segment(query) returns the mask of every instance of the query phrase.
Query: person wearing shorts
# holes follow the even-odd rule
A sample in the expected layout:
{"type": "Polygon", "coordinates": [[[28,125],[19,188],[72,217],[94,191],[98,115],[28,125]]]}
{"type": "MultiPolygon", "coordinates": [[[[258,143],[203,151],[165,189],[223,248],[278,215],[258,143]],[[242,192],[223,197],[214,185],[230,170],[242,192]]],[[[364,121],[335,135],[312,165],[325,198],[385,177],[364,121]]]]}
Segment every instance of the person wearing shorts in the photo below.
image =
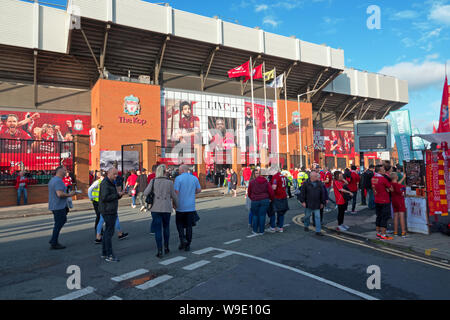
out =
{"type": "Polygon", "coordinates": [[[389,220],[391,216],[391,203],[390,194],[393,190],[392,185],[384,175],[386,172],[384,166],[378,164],[375,169],[375,173],[372,179],[372,187],[374,192],[376,208],[376,226],[377,238],[383,240],[393,240],[393,238],[386,235],[387,225],[389,220]]]}

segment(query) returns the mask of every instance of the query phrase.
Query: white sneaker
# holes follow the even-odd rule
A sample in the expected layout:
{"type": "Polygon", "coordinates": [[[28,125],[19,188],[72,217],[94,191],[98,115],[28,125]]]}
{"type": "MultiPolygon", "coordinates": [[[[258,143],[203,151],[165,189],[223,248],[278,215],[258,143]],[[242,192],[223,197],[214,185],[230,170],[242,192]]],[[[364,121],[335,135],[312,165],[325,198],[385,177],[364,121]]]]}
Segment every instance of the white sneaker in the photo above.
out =
{"type": "Polygon", "coordinates": [[[276,232],[283,233],[284,231],[284,229],[282,228],[276,228],[276,232]]]}
{"type": "Polygon", "coordinates": [[[131,205],[131,206],[133,209],[136,208],[136,205],[131,205]]]}
{"type": "Polygon", "coordinates": [[[342,227],[346,230],[350,229],[349,228],[349,226],[345,225],[341,225],[341,227],[342,227]]]}
{"type": "Polygon", "coordinates": [[[141,212],[145,210],[145,206],[142,206],[140,209],[141,212]]]}
{"type": "Polygon", "coordinates": [[[269,227],[271,228],[267,228],[266,231],[270,233],[275,233],[276,231],[276,229],[269,227]]]}
{"type": "Polygon", "coordinates": [[[337,229],[337,230],[343,232],[347,230],[341,225],[342,226],[338,226],[337,229]]]}

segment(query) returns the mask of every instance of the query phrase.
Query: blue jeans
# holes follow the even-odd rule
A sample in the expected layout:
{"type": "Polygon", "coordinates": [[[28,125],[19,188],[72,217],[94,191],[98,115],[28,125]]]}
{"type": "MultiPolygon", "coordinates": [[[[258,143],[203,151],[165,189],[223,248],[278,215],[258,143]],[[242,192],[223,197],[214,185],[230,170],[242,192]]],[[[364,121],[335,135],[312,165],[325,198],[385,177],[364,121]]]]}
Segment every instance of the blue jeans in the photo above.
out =
{"type": "Polygon", "coordinates": [[[167,249],[169,245],[170,227],[170,221],[171,213],[152,212],[152,227],[155,233],[155,238],[157,245],[158,250],[162,250],[162,239],[164,235],[164,244],[167,249]]]}
{"type": "Polygon", "coordinates": [[[253,231],[256,233],[264,233],[265,225],[266,214],[270,204],[270,200],[268,199],[263,199],[265,200],[256,201],[252,201],[251,204],[251,211],[253,214],[253,231]]]}
{"type": "MultiPolygon", "coordinates": [[[[100,219],[97,225],[97,234],[101,234],[102,228],[105,221],[103,215],[100,215],[100,219]]],[[[120,233],[121,229],[120,224],[118,216],[117,217],[115,224],[115,229],[117,229],[120,233]]]]}
{"type": "Polygon", "coordinates": [[[320,213],[320,209],[314,209],[316,210],[306,208],[305,211],[304,223],[305,227],[309,227],[310,223],[310,219],[313,212],[314,214],[314,216],[316,228],[316,232],[320,232],[321,230],[320,213]]]}
{"type": "Polygon", "coordinates": [[[20,204],[21,196],[23,192],[24,204],[25,205],[27,205],[27,189],[23,186],[24,187],[19,187],[17,191],[17,203],[18,207],[20,204]]]}
{"type": "Polygon", "coordinates": [[[298,183],[297,179],[293,179],[293,185],[295,190],[299,189],[298,188],[298,183]]]}
{"type": "Polygon", "coordinates": [[[103,220],[104,218],[105,224],[105,231],[102,240],[102,255],[107,257],[113,255],[112,244],[112,238],[114,234],[115,229],[114,228],[114,224],[117,223],[118,219],[118,215],[116,214],[114,215],[102,215],[103,220]]]}
{"type": "Polygon", "coordinates": [[[270,216],[270,224],[271,228],[276,228],[274,227],[283,228],[284,224],[284,219],[285,213],[281,214],[277,212],[275,217],[275,213],[271,218],[270,216]]]}
{"type": "Polygon", "coordinates": [[[132,196],[132,205],[135,206],[136,204],[136,196],[132,196]]]}
{"type": "Polygon", "coordinates": [[[375,207],[374,196],[374,194],[372,189],[370,189],[366,192],[368,192],[368,205],[369,209],[375,209],[376,205],[375,207]]]}
{"type": "Polygon", "coordinates": [[[65,207],[64,209],[52,211],[54,216],[54,227],[52,237],[49,243],[52,245],[54,245],[58,244],[58,240],[60,232],[67,220],[67,212],[65,207]]]}
{"type": "Polygon", "coordinates": [[[227,180],[228,194],[231,192],[231,182],[228,182],[227,180]]]}

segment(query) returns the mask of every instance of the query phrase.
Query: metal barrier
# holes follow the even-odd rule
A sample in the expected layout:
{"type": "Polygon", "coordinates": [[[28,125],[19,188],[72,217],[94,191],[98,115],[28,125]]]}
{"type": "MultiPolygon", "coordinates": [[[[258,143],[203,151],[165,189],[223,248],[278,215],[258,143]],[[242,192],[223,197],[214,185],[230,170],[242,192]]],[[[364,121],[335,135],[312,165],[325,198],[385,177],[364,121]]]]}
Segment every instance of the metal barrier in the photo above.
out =
{"type": "Polygon", "coordinates": [[[73,166],[74,142],[67,142],[47,140],[33,140],[11,139],[0,139],[0,186],[7,186],[15,185],[18,174],[23,169],[26,175],[29,179],[29,184],[47,184],[54,174],[54,170],[59,166],[64,165],[71,174],[74,170],[73,166]]]}

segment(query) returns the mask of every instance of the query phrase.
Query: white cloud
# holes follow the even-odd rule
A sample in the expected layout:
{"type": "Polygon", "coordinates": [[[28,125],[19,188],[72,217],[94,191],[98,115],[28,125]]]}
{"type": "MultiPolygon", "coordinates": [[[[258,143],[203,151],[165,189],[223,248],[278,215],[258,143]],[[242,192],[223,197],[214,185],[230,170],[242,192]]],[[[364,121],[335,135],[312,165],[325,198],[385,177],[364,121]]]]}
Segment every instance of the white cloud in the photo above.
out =
{"type": "Polygon", "coordinates": [[[419,16],[418,12],[410,10],[403,10],[405,11],[396,12],[396,13],[392,15],[391,19],[393,20],[410,19],[414,19],[418,17],[419,16]]]}
{"type": "Polygon", "coordinates": [[[280,22],[275,20],[274,18],[270,16],[266,16],[263,20],[263,25],[269,25],[275,28],[280,24],[280,22]]]}
{"type": "Polygon", "coordinates": [[[261,5],[256,5],[255,8],[255,12],[259,12],[264,11],[268,9],[268,5],[264,4],[259,4],[261,5]]]}
{"type": "Polygon", "coordinates": [[[428,17],[431,20],[438,23],[450,26],[450,5],[436,4],[432,7],[432,8],[430,13],[428,17]]]}
{"type": "Polygon", "coordinates": [[[436,54],[431,54],[426,56],[426,60],[428,61],[429,60],[435,60],[439,58],[440,56],[440,54],[438,53],[434,53],[436,54]]]}
{"type": "Polygon", "coordinates": [[[407,80],[410,90],[419,90],[434,86],[441,85],[444,80],[445,66],[443,64],[432,61],[425,61],[421,63],[407,62],[402,62],[392,66],[387,66],[382,68],[378,73],[396,77],[402,80],[407,80]]]}

